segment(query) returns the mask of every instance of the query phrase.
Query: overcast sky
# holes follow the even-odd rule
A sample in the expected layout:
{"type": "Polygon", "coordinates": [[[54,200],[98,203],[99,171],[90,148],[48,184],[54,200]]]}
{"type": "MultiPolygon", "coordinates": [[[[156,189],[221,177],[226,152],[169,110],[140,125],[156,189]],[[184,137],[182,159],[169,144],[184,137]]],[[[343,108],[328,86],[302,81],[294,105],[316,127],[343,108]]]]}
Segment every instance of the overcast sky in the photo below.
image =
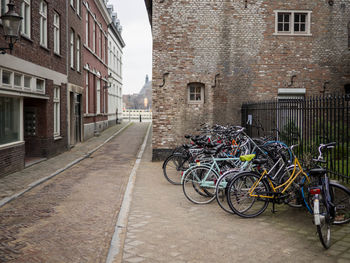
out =
{"type": "Polygon", "coordinates": [[[126,45],[123,51],[123,94],[127,94],[138,93],[141,89],[145,82],[146,73],[148,74],[150,79],[152,74],[152,39],[151,30],[145,5],[144,0],[109,0],[108,5],[112,3],[123,28],[122,35],[124,41],[126,45]]]}

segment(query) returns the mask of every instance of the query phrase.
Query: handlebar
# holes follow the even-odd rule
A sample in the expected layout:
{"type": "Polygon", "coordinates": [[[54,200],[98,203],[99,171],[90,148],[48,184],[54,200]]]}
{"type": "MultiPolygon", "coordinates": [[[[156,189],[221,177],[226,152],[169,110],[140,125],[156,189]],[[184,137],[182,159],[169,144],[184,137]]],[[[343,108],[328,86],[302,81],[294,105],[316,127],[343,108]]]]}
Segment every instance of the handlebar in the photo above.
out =
{"type": "Polygon", "coordinates": [[[330,142],[332,143],[324,144],[320,144],[320,146],[318,148],[319,155],[317,159],[314,161],[321,162],[326,162],[323,160],[322,151],[325,149],[329,149],[334,148],[337,143],[335,142],[330,142]]]}

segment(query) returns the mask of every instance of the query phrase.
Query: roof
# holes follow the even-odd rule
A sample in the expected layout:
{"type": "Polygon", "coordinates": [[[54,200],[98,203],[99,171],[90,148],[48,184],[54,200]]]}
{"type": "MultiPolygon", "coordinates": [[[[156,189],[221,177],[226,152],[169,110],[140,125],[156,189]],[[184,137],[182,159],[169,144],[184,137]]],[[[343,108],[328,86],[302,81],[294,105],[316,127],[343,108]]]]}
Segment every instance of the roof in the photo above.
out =
{"type": "Polygon", "coordinates": [[[146,8],[148,13],[149,21],[152,27],[152,0],[144,0],[145,2],[146,8]]]}

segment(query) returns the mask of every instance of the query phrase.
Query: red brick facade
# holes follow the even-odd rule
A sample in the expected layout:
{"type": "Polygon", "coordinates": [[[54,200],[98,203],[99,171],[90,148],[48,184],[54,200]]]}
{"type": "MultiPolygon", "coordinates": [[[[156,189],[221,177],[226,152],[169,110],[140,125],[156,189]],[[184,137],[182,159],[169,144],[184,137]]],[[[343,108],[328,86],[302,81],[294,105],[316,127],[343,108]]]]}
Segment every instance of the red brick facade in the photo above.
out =
{"type": "MultiPolygon", "coordinates": [[[[62,1],[46,0],[47,12],[46,16],[47,20],[47,46],[43,47],[40,43],[40,1],[30,1],[30,38],[22,35],[15,45],[12,54],[0,55],[0,69],[10,73],[12,77],[14,74],[21,77],[20,91],[18,91],[18,87],[14,87],[13,78],[10,86],[0,81],[0,97],[4,99],[8,98],[15,98],[21,100],[22,110],[19,114],[24,126],[20,123],[18,132],[21,134],[19,141],[12,146],[9,144],[0,144],[0,174],[1,176],[24,168],[25,158],[38,157],[46,158],[67,150],[67,124],[66,120],[67,112],[67,91],[66,87],[67,83],[66,36],[66,1],[62,1]],[[60,117],[59,131],[54,135],[54,87],[59,88],[60,96],[55,100],[59,102],[58,116],[60,117]],[[54,52],[54,39],[53,35],[54,29],[54,14],[59,15],[60,41],[59,55],[54,52]],[[26,90],[23,78],[30,78],[30,90],[26,90]],[[38,92],[38,81],[40,80],[44,83],[43,92],[38,92]],[[28,132],[27,124],[31,121],[31,132],[28,132]],[[29,113],[36,117],[32,120],[28,120],[29,113]]],[[[23,1],[18,0],[14,0],[15,9],[20,15],[23,1]]],[[[4,38],[2,29],[0,29],[1,33],[0,38],[0,46],[5,47],[7,43],[4,38]]]]}

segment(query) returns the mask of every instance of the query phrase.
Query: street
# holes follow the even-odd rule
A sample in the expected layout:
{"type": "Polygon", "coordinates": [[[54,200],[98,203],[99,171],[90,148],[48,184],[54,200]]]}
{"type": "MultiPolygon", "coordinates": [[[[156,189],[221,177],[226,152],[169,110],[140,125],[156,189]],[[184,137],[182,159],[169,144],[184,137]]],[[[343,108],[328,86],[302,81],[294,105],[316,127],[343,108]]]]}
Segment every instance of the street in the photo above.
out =
{"type": "MultiPolygon", "coordinates": [[[[312,217],[303,209],[295,209],[282,205],[277,206],[277,213],[272,215],[270,206],[259,218],[243,219],[235,215],[227,214],[214,202],[207,205],[194,205],[185,198],[181,186],[170,185],[163,176],[160,162],[151,162],[150,136],[149,135],[146,148],[136,173],[136,180],[133,186],[130,208],[122,234],[118,237],[120,241],[117,253],[111,262],[249,262],[350,262],[350,225],[332,227],[332,247],[328,250],[324,250],[318,239],[312,217]]],[[[106,262],[110,249],[126,187],[141,145],[144,140],[149,123],[133,123],[89,156],[51,179],[37,186],[0,208],[0,262],[106,262]]],[[[42,172],[42,168],[37,170],[38,174],[42,172]]],[[[45,167],[44,163],[36,167],[45,167]]],[[[99,140],[103,141],[104,133],[99,140]]]]}

